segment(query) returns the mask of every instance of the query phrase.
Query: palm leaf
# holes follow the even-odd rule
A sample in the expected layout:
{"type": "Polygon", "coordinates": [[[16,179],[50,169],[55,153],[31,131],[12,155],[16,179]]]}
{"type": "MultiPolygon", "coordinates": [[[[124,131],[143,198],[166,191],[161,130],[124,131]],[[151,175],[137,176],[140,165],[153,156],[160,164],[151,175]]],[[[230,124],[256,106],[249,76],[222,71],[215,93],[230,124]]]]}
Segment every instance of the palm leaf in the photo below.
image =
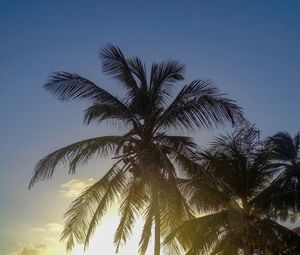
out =
{"type": "Polygon", "coordinates": [[[52,177],[55,167],[60,163],[65,164],[69,164],[69,174],[74,174],[78,164],[83,164],[87,162],[91,157],[96,156],[106,157],[107,156],[114,151],[114,150],[118,145],[121,139],[121,136],[104,136],[102,137],[98,137],[85,140],[69,145],[53,152],[42,159],[38,162],[35,168],[33,176],[30,182],[29,187],[30,188],[37,182],[46,180],[52,177]]]}
{"type": "Polygon", "coordinates": [[[145,222],[143,228],[141,237],[139,243],[139,254],[141,255],[145,255],[146,251],[148,247],[149,241],[151,236],[151,232],[154,218],[154,210],[153,203],[150,203],[147,208],[145,212],[145,222]]]}
{"type": "Polygon", "coordinates": [[[90,239],[101,219],[106,212],[107,208],[117,199],[118,199],[124,190],[126,186],[126,178],[124,169],[121,169],[110,181],[108,185],[108,187],[106,191],[98,202],[99,203],[97,207],[92,213],[92,217],[88,225],[88,226],[85,237],[84,246],[86,247],[89,245],[90,239]]]}
{"type": "Polygon", "coordinates": [[[147,82],[146,69],[145,64],[143,64],[139,57],[133,57],[129,59],[128,58],[127,62],[133,75],[136,76],[140,84],[139,88],[144,91],[147,92],[148,88],[147,87],[147,82]]]}
{"type": "Polygon", "coordinates": [[[269,221],[271,220],[265,222],[268,223],[263,225],[265,230],[267,224],[269,228],[272,228],[273,233],[276,238],[269,246],[268,244],[268,249],[277,254],[285,252],[289,251],[288,252],[288,254],[299,255],[300,253],[300,236],[296,233],[289,229],[281,225],[275,221],[269,221]]]}
{"type": "Polygon", "coordinates": [[[132,233],[132,228],[135,220],[137,216],[141,214],[145,204],[149,198],[145,192],[143,183],[139,182],[136,178],[134,178],[126,184],[127,188],[125,190],[122,195],[123,199],[121,203],[120,208],[121,219],[116,231],[115,236],[114,242],[116,246],[116,252],[117,254],[122,241],[125,245],[127,239],[132,233]]]}
{"type": "Polygon", "coordinates": [[[289,220],[293,221],[298,218],[300,209],[300,190],[292,187],[281,186],[277,182],[273,182],[272,184],[263,190],[249,202],[258,213],[267,213],[270,217],[284,221],[289,220]]]}
{"type": "Polygon", "coordinates": [[[100,58],[102,59],[102,71],[107,74],[112,75],[114,79],[115,78],[119,80],[132,96],[136,95],[138,90],[138,87],[134,78],[130,67],[128,62],[125,58],[120,48],[116,47],[112,45],[108,45],[107,47],[103,48],[100,54],[100,58]]]}
{"type": "Polygon", "coordinates": [[[218,89],[210,82],[205,80],[195,80],[181,90],[177,96],[161,116],[159,126],[166,127],[180,127],[188,129],[204,127],[209,128],[213,126],[221,126],[227,122],[233,124],[237,124],[242,118],[241,108],[237,106],[235,102],[224,97],[224,95],[219,93],[218,89]]]}
{"type": "Polygon", "coordinates": [[[150,101],[152,106],[163,106],[166,102],[165,100],[170,96],[172,91],[171,88],[174,84],[176,82],[184,79],[183,75],[184,73],[185,66],[176,61],[164,61],[159,64],[153,64],[151,68],[150,81],[150,88],[149,86],[150,94],[150,101]]]}
{"type": "Polygon", "coordinates": [[[157,139],[161,145],[165,146],[165,148],[168,148],[181,154],[188,155],[193,155],[198,147],[198,145],[194,142],[192,138],[185,136],[171,136],[162,134],[164,135],[158,135],[157,139]]]}
{"type": "Polygon", "coordinates": [[[136,118],[124,105],[112,104],[107,104],[99,102],[95,102],[85,110],[84,117],[84,123],[88,124],[92,121],[96,121],[99,123],[105,120],[107,121],[120,123],[125,126],[128,126],[136,128],[140,126],[139,122],[136,118]]]}
{"type": "Polygon", "coordinates": [[[80,243],[84,243],[88,227],[89,227],[90,219],[94,210],[94,206],[101,201],[106,192],[109,187],[110,183],[114,181],[120,175],[121,171],[114,165],[101,179],[86,189],[74,200],[69,208],[65,214],[66,221],[64,229],[61,235],[61,240],[67,240],[67,250],[71,251],[75,244],[75,241],[80,243]]]}
{"type": "Polygon", "coordinates": [[[279,132],[272,136],[273,137],[268,137],[265,142],[266,143],[265,147],[269,149],[270,155],[273,160],[293,160],[297,158],[297,152],[298,148],[295,148],[293,139],[288,133],[284,132],[279,132]]]}
{"type": "MultiPolygon", "coordinates": [[[[160,206],[161,228],[161,234],[163,238],[167,238],[168,234],[175,230],[183,221],[193,218],[192,210],[189,205],[185,198],[180,191],[177,186],[176,180],[171,177],[166,180],[160,180],[160,206]]],[[[178,242],[175,240],[172,242],[168,243],[167,247],[164,247],[164,254],[182,254],[181,248],[178,242]]]]}
{"type": "Polygon", "coordinates": [[[222,211],[217,213],[200,217],[186,221],[172,232],[166,237],[164,242],[166,244],[176,238],[182,246],[187,252],[186,254],[204,254],[210,250],[212,245],[221,233],[224,225],[224,221],[227,217],[227,211],[222,211]]]}
{"type": "Polygon", "coordinates": [[[91,101],[99,101],[103,103],[121,104],[121,102],[114,96],[105,90],[99,87],[92,82],[87,79],[82,77],[76,73],[60,72],[55,72],[53,74],[45,85],[45,89],[54,95],[60,100],[65,101],[77,99],[87,99],[91,101]]]}
{"type": "Polygon", "coordinates": [[[225,234],[215,243],[210,255],[239,255],[240,253],[239,243],[236,239],[232,232],[228,232],[225,234]]]}

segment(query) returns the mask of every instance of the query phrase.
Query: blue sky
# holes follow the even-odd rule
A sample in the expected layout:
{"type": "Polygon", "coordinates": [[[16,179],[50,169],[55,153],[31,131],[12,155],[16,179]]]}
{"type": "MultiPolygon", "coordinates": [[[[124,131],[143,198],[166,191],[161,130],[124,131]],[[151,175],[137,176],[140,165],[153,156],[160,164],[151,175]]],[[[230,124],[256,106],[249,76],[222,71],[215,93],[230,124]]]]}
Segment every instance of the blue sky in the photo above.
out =
{"type": "MultiPolygon", "coordinates": [[[[61,197],[58,208],[52,208],[51,203],[56,200],[57,192],[63,184],[75,177],[66,176],[64,169],[59,169],[53,181],[39,185],[31,191],[26,190],[35,164],[40,158],[55,149],[80,139],[119,131],[103,126],[83,126],[82,121],[82,111],[85,103],[61,103],[43,90],[42,86],[51,72],[62,70],[79,73],[96,82],[113,93],[119,93],[119,86],[101,73],[98,55],[100,48],[110,43],[120,46],[127,56],[138,55],[148,64],[168,58],[179,60],[186,64],[186,82],[196,78],[208,78],[214,81],[222,92],[226,92],[243,107],[246,117],[261,129],[264,137],[284,129],[294,135],[300,129],[299,107],[300,83],[300,1],[292,1],[157,1],[8,1],[0,0],[0,82],[1,86],[0,101],[1,130],[0,135],[0,239],[5,241],[0,245],[0,250],[7,252],[14,249],[13,234],[7,230],[22,225],[45,225],[50,222],[62,223],[62,215],[67,203],[61,197]]],[[[76,178],[87,178],[101,176],[110,162],[101,163],[100,172],[97,163],[93,162],[80,172],[76,178]]],[[[193,134],[200,144],[207,143],[210,137],[205,131],[193,134]]],[[[22,243],[30,242],[24,239],[22,243]]]]}

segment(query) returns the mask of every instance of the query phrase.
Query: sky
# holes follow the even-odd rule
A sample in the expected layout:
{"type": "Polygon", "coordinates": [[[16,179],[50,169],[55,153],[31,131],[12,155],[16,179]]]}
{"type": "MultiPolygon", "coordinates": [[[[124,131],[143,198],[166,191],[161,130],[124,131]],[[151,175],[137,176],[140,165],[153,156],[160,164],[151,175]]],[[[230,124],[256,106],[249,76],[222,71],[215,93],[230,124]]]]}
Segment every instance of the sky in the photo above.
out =
{"type": "MultiPolygon", "coordinates": [[[[300,1],[221,0],[193,1],[90,1],[57,1],[12,1],[0,0],[0,115],[1,119],[0,148],[0,253],[6,255],[42,255],[67,254],[58,239],[63,223],[63,214],[68,205],[81,189],[103,175],[110,165],[110,160],[93,161],[85,167],[78,169],[76,176],[68,176],[65,168],[58,168],[52,180],[45,183],[39,183],[29,192],[28,184],[37,161],[52,151],[70,143],[86,138],[120,132],[108,126],[82,125],[82,111],[86,106],[83,102],[61,103],[41,88],[51,72],[61,70],[78,73],[92,80],[114,94],[120,93],[120,86],[101,72],[98,54],[100,49],[108,44],[119,46],[127,56],[140,56],[147,65],[166,59],[177,59],[186,65],[186,79],[181,85],[196,78],[211,79],[225,93],[243,107],[245,116],[261,130],[263,138],[279,131],[287,131],[293,135],[300,130],[299,106],[300,84],[300,1]]],[[[112,242],[116,213],[112,210],[103,226],[95,235],[95,239],[86,255],[94,254],[93,250],[106,248],[106,255],[113,255],[112,242]]],[[[202,130],[192,134],[199,144],[206,145],[213,136],[223,131],[217,129],[209,132],[202,130]]],[[[119,254],[125,255],[138,244],[133,240],[119,254]]],[[[80,246],[72,255],[83,254],[80,246]]]]}

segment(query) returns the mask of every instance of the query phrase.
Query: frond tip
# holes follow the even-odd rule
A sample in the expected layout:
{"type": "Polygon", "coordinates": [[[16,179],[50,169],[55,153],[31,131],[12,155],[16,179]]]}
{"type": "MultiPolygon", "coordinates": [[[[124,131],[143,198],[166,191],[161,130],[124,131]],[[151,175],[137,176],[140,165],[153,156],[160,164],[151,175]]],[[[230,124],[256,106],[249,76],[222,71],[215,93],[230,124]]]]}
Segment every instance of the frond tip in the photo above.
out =
{"type": "Polygon", "coordinates": [[[96,99],[98,94],[101,89],[96,85],[92,82],[87,79],[82,77],[75,73],[70,73],[61,71],[63,72],[54,72],[50,77],[48,81],[45,85],[44,88],[48,91],[56,96],[63,101],[86,98],[91,99],[96,99]]]}
{"type": "Polygon", "coordinates": [[[35,168],[34,173],[29,185],[29,190],[37,182],[46,180],[51,178],[56,167],[60,163],[65,164],[63,165],[69,164],[69,174],[73,174],[79,164],[83,164],[87,162],[91,157],[96,156],[100,156],[104,157],[107,156],[115,150],[121,140],[121,136],[105,136],[103,137],[93,138],[81,141],[70,145],[53,152],[42,159],[38,162],[35,168]]]}

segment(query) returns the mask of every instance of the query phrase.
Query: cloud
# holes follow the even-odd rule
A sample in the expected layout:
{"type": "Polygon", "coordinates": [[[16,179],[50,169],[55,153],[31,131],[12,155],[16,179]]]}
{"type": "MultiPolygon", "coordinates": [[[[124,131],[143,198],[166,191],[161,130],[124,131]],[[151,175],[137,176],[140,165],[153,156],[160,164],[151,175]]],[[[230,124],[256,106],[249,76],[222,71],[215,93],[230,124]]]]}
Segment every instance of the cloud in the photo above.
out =
{"type": "Polygon", "coordinates": [[[64,197],[69,198],[76,198],[84,189],[93,184],[97,181],[96,180],[92,178],[88,179],[84,179],[84,180],[77,179],[73,179],[68,182],[61,185],[61,189],[60,192],[64,197]]]}
{"type": "Polygon", "coordinates": [[[50,233],[48,232],[58,233],[62,232],[63,228],[63,226],[61,224],[57,223],[49,223],[47,224],[42,227],[33,227],[31,226],[27,227],[30,231],[41,232],[46,232],[50,233]]]}
{"type": "Polygon", "coordinates": [[[28,245],[16,251],[11,253],[10,255],[42,255],[46,252],[48,248],[47,245],[43,244],[28,244],[28,245]]]}
{"type": "Polygon", "coordinates": [[[51,243],[58,243],[59,242],[57,238],[47,237],[43,239],[48,243],[50,242],[51,243]]]}
{"type": "Polygon", "coordinates": [[[63,228],[64,227],[60,224],[56,223],[48,223],[50,224],[46,224],[45,227],[46,231],[55,232],[62,232],[63,228]]]}

